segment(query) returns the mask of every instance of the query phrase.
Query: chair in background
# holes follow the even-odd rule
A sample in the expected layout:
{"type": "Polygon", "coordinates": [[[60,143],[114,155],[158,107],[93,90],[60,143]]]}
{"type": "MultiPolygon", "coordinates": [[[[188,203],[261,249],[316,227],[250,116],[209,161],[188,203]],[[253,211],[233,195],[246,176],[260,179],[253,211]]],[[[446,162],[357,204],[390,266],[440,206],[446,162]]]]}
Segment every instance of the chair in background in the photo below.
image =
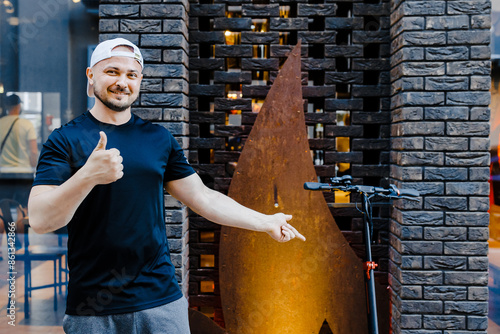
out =
{"type": "Polygon", "coordinates": [[[22,240],[16,240],[16,249],[20,248],[15,255],[15,262],[21,261],[24,262],[24,283],[25,288],[24,297],[24,308],[25,318],[29,319],[30,313],[30,305],[31,291],[40,289],[54,288],[54,311],[57,310],[58,287],[60,295],[62,292],[62,288],[67,286],[67,248],[64,241],[64,233],[57,233],[58,244],[53,246],[47,245],[30,245],[30,240],[29,236],[30,232],[29,220],[26,216],[25,211],[18,202],[8,199],[0,200],[0,217],[7,230],[7,223],[15,221],[18,226],[22,226],[23,233],[16,233],[16,239],[22,234],[22,240]],[[33,286],[32,271],[32,262],[37,261],[53,261],[53,283],[37,286],[33,286]]]}

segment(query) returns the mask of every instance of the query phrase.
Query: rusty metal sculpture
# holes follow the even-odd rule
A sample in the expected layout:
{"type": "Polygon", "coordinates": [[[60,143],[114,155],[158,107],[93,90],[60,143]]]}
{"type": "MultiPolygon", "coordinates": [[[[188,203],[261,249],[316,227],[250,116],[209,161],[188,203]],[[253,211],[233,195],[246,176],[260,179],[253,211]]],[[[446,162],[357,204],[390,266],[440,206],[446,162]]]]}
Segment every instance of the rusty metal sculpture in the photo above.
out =
{"type": "Polygon", "coordinates": [[[229,333],[220,327],[213,321],[202,313],[191,308],[189,310],[189,314],[190,334],[227,334],[229,333]]]}
{"type": "Polygon", "coordinates": [[[333,333],[350,334],[367,333],[367,325],[362,263],[352,250],[335,223],[322,194],[303,190],[303,184],[307,181],[317,181],[307,137],[302,96],[300,42],[290,54],[273,85],[263,105],[241,155],[229,191],[230,196],[244,205],[267,214],[282,212],[293,215],[292,224],[307,237],[306,243],[296,240],[283,244],[277,243],[265,234],[226,227],[222,227],[220,249],[220,272],[221,294],[226,330],[232,334],[249,333],[266,334],[319,333],[323,323],[327,321],[333,333]]]}

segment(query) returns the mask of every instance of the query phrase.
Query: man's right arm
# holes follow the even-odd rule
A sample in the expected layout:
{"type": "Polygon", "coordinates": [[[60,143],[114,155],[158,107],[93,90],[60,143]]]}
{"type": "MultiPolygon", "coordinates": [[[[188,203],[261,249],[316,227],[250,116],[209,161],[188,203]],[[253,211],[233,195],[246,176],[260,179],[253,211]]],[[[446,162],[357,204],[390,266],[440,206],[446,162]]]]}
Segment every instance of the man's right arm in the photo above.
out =
{"type": "Polygon", "coordinates": [[[38,153],[37,142],[35,138],[34,140],[29,140],[29,156],[30,164],[32,167],[36,167],[38,155],[38,153]]]}
{"type": "Polygon", "coordinates": [[[54,231],[68,224],[71,219],[80,205],[93,188],[99,184],[108,184],[120,179],[123,175],[123,167],[122,163],[123,159],[117,149],[112,149],[106,150],[107,137],[104,132],[100,132],[101,137],[96,147],[85,164],[70,178],[65,182],[59,186],[47,185],[42,185],[34,186],[31,191],[28,204],[28,211],[30,224],[34,231],[38,233],[45,233],[54,231]]]}
{"type": "Polygon", "coordinates": [[[54,231],[68,224],[79,206],[94,186],[83,176],[77,173],[60,186],[42,185],[34,186],[31,191],[28,204],[29,222],[34,231],[38,233],[45,233],[54,231]]]}

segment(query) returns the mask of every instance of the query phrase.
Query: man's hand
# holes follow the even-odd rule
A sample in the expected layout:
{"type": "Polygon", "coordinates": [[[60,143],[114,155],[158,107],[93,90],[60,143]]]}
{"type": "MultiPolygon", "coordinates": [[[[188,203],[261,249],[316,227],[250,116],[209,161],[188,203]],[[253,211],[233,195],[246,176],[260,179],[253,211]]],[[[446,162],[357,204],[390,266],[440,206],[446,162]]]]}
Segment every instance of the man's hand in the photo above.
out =
{"type": "Polygon", "coordinates": [[[291,240],[297,237],[297,238],[305,242],[306,238],[298,232],[293,226],[288,223],[293,217],[290,215],[286,215],[282,213],[278,213],[268,217],[272,220],[269,223],[269,230],[266,231],[272,238],[279,242],[286,242],[291,240]]]}
{"type": "Polygon", "coordinates": [[[54,231],[68,224],[73,217],[79,206],[96,185],[101,184],[108,184],[114,182],[123,176],[123,167],[122,163],[123,159],[118,150],[114,148],[106,150],[107,141],[107,137],[105,133],[100,131],[100,139],[87,161],[77,172],[60,186],[48,185],[42,185],[34,186],[31,191],[29,200],[30,224],[34,231],[38,233],[45,233],[54,231]]]}
{"type": "Polygon", "coordinates": [[[102,130],[100,133],[100,139],[97,145],[85,164],[82,168],[87,176],[90,177],[95,184],[108,184],[114,182],[124,176],[122,163],[123,159],[118,150],[114,148],[106,150],[107,140],[107,136],[102,130]]]}

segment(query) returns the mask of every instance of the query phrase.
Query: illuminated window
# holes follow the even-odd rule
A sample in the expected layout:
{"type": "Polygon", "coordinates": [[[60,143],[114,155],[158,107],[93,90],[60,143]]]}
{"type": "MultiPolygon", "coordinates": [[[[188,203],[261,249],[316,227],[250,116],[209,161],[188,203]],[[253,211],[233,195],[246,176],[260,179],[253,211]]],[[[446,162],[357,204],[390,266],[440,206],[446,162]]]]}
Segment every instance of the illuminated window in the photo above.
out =
{"type": "Polygon", "coordinates": [[[232,32],[228,30],[224,32],[225,37],[226,45],[237,45],[241,44],[241,32],[232,32]]]}
{"type": "Polygon", "coordinates": [[[255,113],[259,113],[261,109],[264,102],[264,100],[262,99],[252,99],[252,112],[255,113]]]}
{"type": "Polygon", "coordinates": [[[267,45],[262,44],[258,45],[253,45],[253,58],[265,58],[263,59],[269,58],[269,46],[267,45]]]}
{"type": "Polygon", "coordinates": [[[297,3],[293,2],[292,3],[279,5],[281,6],[279,7],[280,13],[280,18],[292,18],[297,17],[297,3]]]}
{"type": "Polygon", "coordinates": [[[258,18],[256,19],[252,19],[252,24],[251,28],[253,32],[268,32],[269,30],[269,19],[262,18],[258,18]]]}
{"type": "Polygon", "coordinates": [[[288,18],[290,13],[290,5],[280,5],[279,9],[280,11],[280,18],[288,18]]]}
{"type": "Polygon", "coordinates": [[[228,18],[241,18],[242,16],[242,7],[240,6],[229,6],[227,7],[226,16],[228,18]]]}
{"type": "Polygon", "coordinates": [[[214,281],[201,281],[200,284],[200,293],[206,294],[210,293],[214,293],[215,288],[214,281]]]}
{"type": "Polygon", "coordinates": [[[297,43],[297,31],[292,31],[288,32],[281,32],[279,33],[279,37],[280,45],[296,45],[297,43]]]}
{"type": "Polygon", "coordinates": [[[269,82],[269,71],[252,70],[252,85],[267,85],[269,82]]]}
{"type": "Polygon", "coordinates": [[[210,243],[215,242],[215,233],[212,231],[201,231],[199,236],[200,240],[200,242],[205,243],[210,243]]]}
{"type": "Polygon", "coordinates": [[[215,256],[210,254],[204,254],[200,255],[200,267],[207,268],[211,268],[215,267],[215,256]]]}

